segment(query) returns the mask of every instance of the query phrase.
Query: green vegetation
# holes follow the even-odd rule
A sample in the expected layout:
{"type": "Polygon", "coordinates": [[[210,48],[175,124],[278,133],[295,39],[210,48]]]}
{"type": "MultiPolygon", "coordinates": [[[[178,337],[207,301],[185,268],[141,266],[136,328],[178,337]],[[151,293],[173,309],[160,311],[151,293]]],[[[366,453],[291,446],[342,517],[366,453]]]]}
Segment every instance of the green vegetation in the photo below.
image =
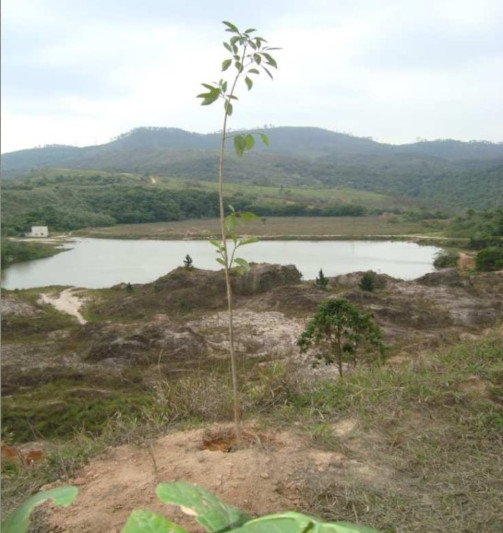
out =
{"type": "MultiPolygon", "coordinates": [[[[32,225],[48,225],[51,231],[72,231],[79,228],[180,220],[199,218],[205,219],[218,216],[218,191],[216,183],[165,178],[99,173],[88,175],[79,175],[69,170],[59,170],[58,172],[44,171],[43,177],[32,177],[2,183],[2,230],[4,235],[19,235],[29,230],[32,225]]],[[[397,203],[383,195],[344,189],[323,189],[270,187],[230,184],[226,188],[230,201],[237,211],[250,210],[261,216],[362,216],[368,213],[379,213],[392,208],[397,203]]]]}
{"type": "Polygon", "coordinates": [[[64,175],[60,183],[57,177],[34,187],[28,191],[7,186],[2,194],[2,232],[7,235],[23,233],[33,225],[47,225],[51,231],[67,231],[85,227],[107,226],[119,223],[136,223],[213,217],[217,215],[217,193],[197,190],[171,190],[142,182],[132,183],[130,178],[123,179],[121,176],[66,179],[64,175]]]}
{"type": "Polygon", "coordinates": [[[449,226],[448,230],[451,235],[469,237],[469,247],[475,250],[479,250],[476,256],[476,268],[480,271],[487,271],[503,269],[503,209],[499,208],[497,209],[487,209],[483,211],[468,210],[466,214],[456,217],[449,226]]]}
{"type": "MultiPolygon", "coordinates": [[[[321,516],[323,520],[355,520],[355,512],[361,521],[383,531],[417,533],[428,531],[498,531],[503,523],[500,504],[503,493],[501,482],[501,437],[503,429],[501,356],[503,345],[501,334],[430,352],[415,353],[401,364],[374,366],[361,365],[342,381],[312,380],[279,363],[247,370],[242,404],[248,417],[260,417],[263,429],[273,431],[295,427],[311,436],[314,445],[324,450],[342,452],[355,463],[368,464],[379,473],[379,481],[371,477],[367,482],[347,477],[344,468],[305,475],[299,488],[301,511],[321,516]],[[332,426],[343,420],[354,420],[355,429],[344,437],[336,433],[332,426]]],[[[2,486],[4,513],[46,482],[69,479],[92,456],[103,451],[109,446],[129,442],[145,445],[154,435],[163,434],[175,422],[209,422],[226,419],[231,403],[230,384],[207,373],[188,375],[171,388],[168,397],[161,394],[139,417],[117,416],[105,421],[99,437],[81,429],[67,442],[48,452],[47,461],[16,472],[4,473],[2,486]]]]}
{"type": "MultiPolygon", "coordinates": [[[[301,533],[313,529],[331,533],[378,533],[375,529],[348,523],[322,523],[313,517],[293,512],[285,512],[253,519],[241,510],[221,502],[214,494],[199,486],[181,481],[169,483],[161,483],[156,488],[156,493],[160,501],[168,505],[177,505],[194,516],[196,521],[210,533],[230,532],[241,533],[301,533]]],[[[2,523],[2,529],[7,533],[28,533],[30,516],[36,506],[51,498],[56,505],[68,506],[73,502],[79,492],[73,485],[36,493],[2,523]]],[[[121,533],[188,533],[186,530],[159,514],[144,510],[137,509],[131,513],[121,533]]]]}
{"type": "Polygon", "coordinates": [[[184,268],[188,269],[186,270],[191,270],[193,267],[193,261],[190,255],[188,254],[187,254],[184,259],[184,268]]]}
{"type": "Polygon", "coordinates": [[[13,513],[2,522],[2,531],[5,533],[26,533],[29,528],[30,515],[36,507],[48,500],[52,500],[54,504],[66,507],[72,504],[78,493],[78,488],[71,486],[66,486],[40,492],[30,498],[13,513]]]}
{"type": "Polygon", "coordinates": [[[459,253],[451,251],[441,250],[436,256],[434,260],[434,266],[439,269],[446,268],[452,268],[457,266],[459,258],[459,253]]]}
{"type": "MultiPolygon", "coordinates": [[[[347,188],[392,196],[403,205],[423,205],[452,212],[470,208],[477,209],[500,207],[503,194],[503,146],[498,144],[442,140],[399,146],[381,144],[370,140],[314,128],[279,127],[266,129],[271,142],[271,151],[249,154],[246,165],[241,165],[236,158],[229,156],[226,171],[227,180],[231,182],[280,187],[347,188]]],[[[17,180],[20,174],[34,168],[61,167],[110,170],[152,176],[168,176],[184,180],[213,181],[218,162],[219,134],[200,135],[170,128],[139,128],[106,145],[86,148],[56,147],[23,151],[2,156],[3,173],[17,180]]]]}
{"type": "Polygon", "coordinates": [[[358,309],[355,305],[344,299],[330,299],[320,304],[314,316],[307,324],[304,331],[298,341],[299,348],[304,352],[313,345],[321,347],[322,351],[316,356],[327,364],[337,363],[339,375],[343,375],[343,362],[349,360],[355,366],[357,362],[359,348],[363,348],[365,357],[371,350],[382,354],[381,331],[370,315],[358,309]]]}
{"type": "Polygon", "coordinates": [[[66,376],[63,368],[59,379],[53,375],[49,384],[42,371],[36,380],[34,376],[17,385],[24,385],[25,390],[17,391],[15,395],[2,398],[2,434],[17,442],[28,442],[41,435],[50,440],[64,440],[72,436],[78,427],[93,434],[100,434],[107,420],[116,416],[140,417],[145,409],[154,401],[151,394],[142,386],[132,383],[127,387],[118,385],[97,375],[94,384],[82,384],[82,376],[75,371],[66,376]],[[52,398],[49,403],[46,398],[52,398]]]}
{"type": "Polygon", "coordinates": [[[319,273],[315,280],[315,285],[320,288],[324,290],[328,287],[329,280],[324,274],[322,269],[320,269],[319,273]]]}
{"type": "MultiPolygon", "coordinates": [[[[223,503],[212,493],[201,487],[181,481],[177,482],[159,484],[156,489],[157,496],[164,503],[170,505],[174,504],[189,510],[197,522],[203,526],[208,533],[218,533],[224,531],[231,533],[302,533],[310,530],[331,533],[379,533],[375,530],[364,526],[346,523],[322,523],[315,518],[300,513],[288,512],[265,516],[253,519],[245,513],[239,509],[223,503]]],[[[188,533],[186,530],[163,517],[149,511],[137,510],[132,513],[122,533],[162,533],[170,530],[176,533],[188,533]]]]}
{"type": "MultiPolygon", "coordinates": [[[[40,294],[35,291],[18,291],[18,297],[21,302],[24,301],[35,304],[36,311],[32,314],[5,314],[2,316],[1,327],[2,339],[7,340],[15,339],[21,336],[27,339],[43,339],[48,333],[62,329],[73,328],[77,327],[77,322],[75,318],[67,314],[57,310],[52,306],[48,305],[44,305],[39,302],[40,294]]],[[[5,292],[2,288],[2,297],[5,292]]]]}
{"type": "Polygon", "coordinates": [[[460,215],[454,218],[447,228],[449,235],[456,237],[464,237],[470,239],[470,248],[475,249],[481,249],[485,247],[501,243],[503,235],[503,208],[489,209],[478,211],[471,209],[460,215]]]}
{"type": "Polygon", "coordinates": [[[4,238],[1,242],[1,265],[2,269],[7,267],[12,264],[39,259],[52,256],[62,251],[57,245],[43,243],[16,241],[4,238]]]}
{"type": "Polygon", "coordinates": [[[359,283],[359,287],[364,291],[372,292],[377,286],[378,282],[377,274],[372,271],[367,271],[362,276],[359,283]]]}
{"type": "Polygon", "coordinates": [[[479,271],[488,271],[503,270],[503,246],[498,247],[489,247],[485,248],[477,253],[476,258],[476,269],[479,271]]]}

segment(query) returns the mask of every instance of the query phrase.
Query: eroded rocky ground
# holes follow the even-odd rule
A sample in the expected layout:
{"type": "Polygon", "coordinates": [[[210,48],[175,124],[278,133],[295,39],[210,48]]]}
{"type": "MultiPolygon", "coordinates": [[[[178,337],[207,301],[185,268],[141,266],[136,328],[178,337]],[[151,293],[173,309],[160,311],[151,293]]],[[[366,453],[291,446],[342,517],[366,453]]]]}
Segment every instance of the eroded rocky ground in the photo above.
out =
{"type": "MultiPolygon", "coordinates": [[[[228,346],[224,286],[221,273],[207,271],[178,269],[153,283],[130,287],[122,286],[102,291],[74,290],[68,311],[79,314],[79,320],[69,314],[67,323],[43,321],[43,312],[55,302],[60,305],[68,291],[64,290],[29,300],[19,291],[3,292],[3,355],[2,360],[3,394],[14,394],[20,388],[64,378],[80,383],[99,383],[130,378],[141,374],[142,381],[175,374],[226,357],[228,346]],[[80,311],[75,304],[80,296],[82,305],[80,311]],[[40,327],[33,329],[38,318],[40,327]],[[87,322],[82,324],[81,312],[87,322]]],[[[450,269],[430,274],[413,281],[403,281],[381,276],[378,288],[371,292],[362,291],[358,285],[361,275],[357,273],[331,279],[328,292],[318,289],[309,282],[301,282],[296,268],[256,264],[248,275],[234,279],[236,337],[238,354],[244,358],[293,360],[304,363],[309,372],[310,356],[301,355],[296,343],[306,321],[323,299],[334,297],[344,297],[372,312],[393,352],[423,349],[468,336],[476,336],[500,321],[503,315],[503,276],[501,272],[473,275],[450,269]]]]}
{"type": "MultiPolygon", "coordinates": [[[[472,532],[470,524],[503,525],[502,513],[491,504],[489,510],[480,507],[485,495],[502,493],[496,440],[480,439],[473,453],[469,443],[451,439],[445,421],[436,422],[435,404],[402,411],[393,403],[380,413],[386,426],[369,429],[363,421],[345,417],[293,423],[276,419],[273,427],[249,420],[245,428],[253,437],[252,445],[238,450],[204,447],[207,429],[171,431],[159,439],[144,437],[139,444],[112,448],[88,464],[69,480],[81,489],[76,506],[47,512],[42,530],[56,533],[119,532],[132,508],[145,508],[165,514],[196,532],[193,520],[157,502],[154,492],[156,483],[182,479],[203,485],[224,500],[256,515],[288,509],[311,512],[315,493],[318,511],[330,516],[334,506],[349,520],[388,524],[382,504],[391,493],[396,510],[392,520],[400,531],[423,531],[430,515],[446,527],[432,531],[472,532]],[[450,463],[458,465],[453,471],[434,466],[450,463]],[[413,438],[422,446],[410,453],[413,438]],[[472,462],[475,474],[468,474],[472,462]]],[[[70,410],[85,406],[99,425],[103,420],[91,408],[102,401],[131,401],[131,411],[141,403],[143,392],[161,381],[172,382],[193,372],[207,373],[227,361],[227,324],[222,273],[177,269],[154,283],[96,291],[57,289],[30,291],[3,291],[3,329],[2,386],[5,428],[25,417],[30,428],[47,413],[62,427],[70,410]],[[61,302],[68,294],[80,301],[84,325],[74,316],[56,311],[50,301],[61,302]]],[[[336,371],[330,367],[312,368],[312,355],[300,353],[296,343],[306,321],[324,298],[345,297],[372,312],[383,331],[393,366],[405,361],[420,368],[429,362],[418,357],[421,351],[466,339],[484,337],[489,329],[500,332],[503,315],[503,272],[474,275],[447,269],[410,282],[381,276],[374,292],[360,290],[361,272],[331,279],[327,292],[313,286],[313,282],[302,282],[295,268],[256,264],[248,275],[234,279],[237,350],[242,365],[266,365],[272,360],[295,362],[298,370],[314,379],[336,371]]],[[[482,374],[463,376],[447,401],[462,393],[465,402],[496,401],[498,397],[482,374]]],[[[47,420],[38,433],[20,433],[19,442],[35,439],[51,426],[47,420]]],[[[193,393],[192,401],[209,404],[213,399],[193,393]]]]}

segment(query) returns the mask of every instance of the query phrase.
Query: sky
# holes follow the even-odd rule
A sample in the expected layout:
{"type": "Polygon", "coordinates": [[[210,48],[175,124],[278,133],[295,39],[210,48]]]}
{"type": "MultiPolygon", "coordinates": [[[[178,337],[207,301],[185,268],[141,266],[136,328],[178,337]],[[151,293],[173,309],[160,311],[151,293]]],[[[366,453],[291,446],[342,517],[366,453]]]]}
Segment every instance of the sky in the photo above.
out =
{"type": "Polygon", "coordinates": [[[250,92],[241,85],[229,126],[236,129],[272,126],[313,126],[396,144],[443,138],[503,142],[503,2],[499,0],[273,0],[249,2],[221,0],[2,0],[1,153],[50,144],[82,146],[105,143],[125,132],[141,126],[175,127],[202,134],[222,129],[222,106],[201,106],[196,95],[202,91],[201,83],[221,79],[220,65],[228,55],[221,43],[230,37],[221,22],[228,19],[242,29],[252,27],[273,46],[282,47],[275,54],[279,67],[272,80],[261,75],[250,92]]]}

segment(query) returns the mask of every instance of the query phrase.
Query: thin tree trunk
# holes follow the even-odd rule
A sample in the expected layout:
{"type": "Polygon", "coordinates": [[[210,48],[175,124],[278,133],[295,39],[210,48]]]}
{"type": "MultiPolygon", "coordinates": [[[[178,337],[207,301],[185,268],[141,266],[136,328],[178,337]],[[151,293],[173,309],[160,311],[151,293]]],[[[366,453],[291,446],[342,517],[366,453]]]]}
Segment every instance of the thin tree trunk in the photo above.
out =
{"type": "Polygon", "coordinates": [[[337,342],[338,360],[338,364],[339,374],[341,378],[343,374],[342,359],[342,346],[341,335],[339,331],[337,334],[337,342]]]}
{"type": "Polygon", "coordinates": [[[232,382],[234,421],[237,444],[241,445],[240,410],[240,406],[236,364],[234,348],[233,313],[232,290],[230,279],[230,266],[228,260],[227,235],[225,225],[225,213],[223,195],[223,168],[225,152],[226,128],[228,115],[225,113],[221,140],[219,170],[219,198],[220,226],[223,250],[224,267],[228,308],[228,314],[229,344],[232,382]]]}

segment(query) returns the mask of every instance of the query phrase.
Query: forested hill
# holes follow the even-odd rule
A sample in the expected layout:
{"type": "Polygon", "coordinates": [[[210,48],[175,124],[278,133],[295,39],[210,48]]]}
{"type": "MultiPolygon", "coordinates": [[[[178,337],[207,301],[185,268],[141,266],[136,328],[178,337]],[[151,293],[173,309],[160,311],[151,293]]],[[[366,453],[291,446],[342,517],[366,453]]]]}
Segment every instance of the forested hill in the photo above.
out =
{"type": "MultiPolygon", "coordinates": [[[[227,181],[269,186],[349,188],[409,199],[445,209],[500,207],[503,201],[503,143],[463,142],[452,140],[425,141],[404,145],[392,145],[316,128],[286,127],[271,127],[260,130],[266,132],[270,140],[269,148],[264,147],[257,141],[255,149],[241,161],[237,161],[230,151],[226,173],[227,181]]],[[[206,181],[215,179],[220,138],[220,133],[204,134],[193,133],[175,128],[138,128],[122,135],[107,144],[79,148],[68,146],[51,146],[2,154],[2,175],[6,179],[26,175],[29,171],[47,168],[91,169],[95,170],[175,177],[180,179],[206,181]]]]}
{"type": "MultiPolygon", "coordinates": [[[[265,131],[270,139],[268,153],[283,154],[309,157],[367,155],[402,155],[406,154],[444,159],[449,161],[470,160],[503,160],[503,143],[491,143],[483,141],[464,142],[452,140],[423,141],[411,144],[395,145],[376,142],[370,138],[364,138],[311,127],[272,127],[248,131],[265,131]]],[[[188,132],[179,128],[142,127],[123,134],[110,142],[102,145],[79,148],[62,145],[55,145],[2,154],[2,167],[5,172],[48,166],[53,167],[71,166],[90,168],[98,168],[93,164],[97,157],[103,159],[100,164],[107,165],[107,154],[110,159],[109,165],[115,165],[114,152],[132,151],[137,152],[166,149],[199,150],[216,150],[220,142],[220,133],[203,134],[188,132]]],[[[258,142],[255,149],[264,150],[258,142]]]]}

